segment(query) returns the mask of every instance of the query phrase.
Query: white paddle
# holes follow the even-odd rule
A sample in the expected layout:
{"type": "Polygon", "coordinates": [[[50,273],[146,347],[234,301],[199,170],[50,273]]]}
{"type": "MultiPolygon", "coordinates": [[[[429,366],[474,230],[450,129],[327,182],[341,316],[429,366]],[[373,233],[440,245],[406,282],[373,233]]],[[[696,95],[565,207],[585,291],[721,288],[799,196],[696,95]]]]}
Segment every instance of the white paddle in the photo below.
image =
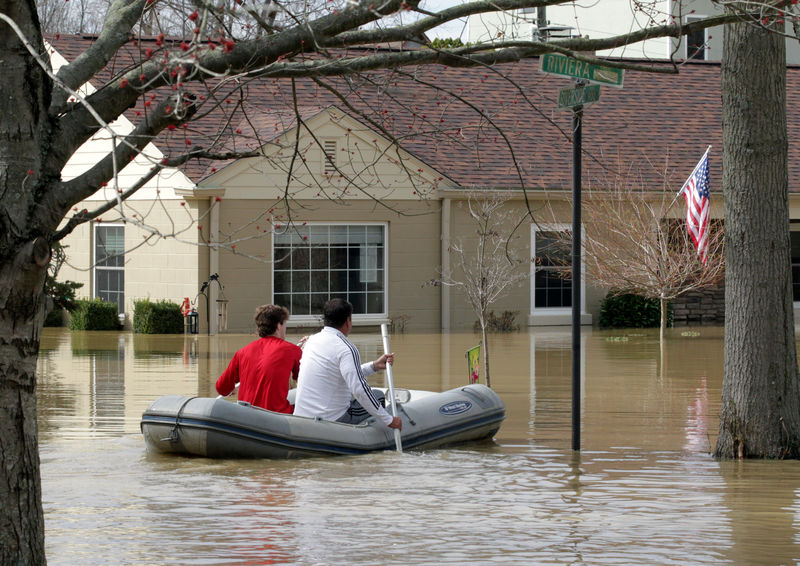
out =
{"type": "MultiPolygon", "coordinates": [[[[388,390],[392,414],[393,417],[397,417],[397,411],[393,383],[392,366],[388,362],[386,365],[386,371],[388,382],[388,390]]],[[[384,354],[388,355],[390,353],[388,337],[387,324],[383,323],[381,327],[382,338],[383,342],[384,354]]],[[[394,436],[397,452],[402,452],[401,432],[398,429],[394,429],[394,436]]]]}

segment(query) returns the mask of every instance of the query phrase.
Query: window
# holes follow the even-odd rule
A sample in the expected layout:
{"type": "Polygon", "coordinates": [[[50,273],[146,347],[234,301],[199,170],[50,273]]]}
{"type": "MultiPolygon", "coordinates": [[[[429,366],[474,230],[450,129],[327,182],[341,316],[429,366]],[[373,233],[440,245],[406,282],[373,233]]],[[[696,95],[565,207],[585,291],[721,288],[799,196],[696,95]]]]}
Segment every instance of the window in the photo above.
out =
{"type": "Polygon", "coordinates": [[[790,231],[791,251],[792,286],[793,295],[793,301],[800,302],[800,231],[790,231]]]}
{"type": "Polygon", "coordinates": [[[124,313],[124,225],[95,225],[95,297],[109,302],[116,303],[120,314],[124,313]]]}
{"type": "Polygon", "coordinates": [[[325,302],[331,298],[340,297],[352,303],[355,315],[386,315],[386,274],[385,225],[340,225],[316,224],[290,229],[282,234],[275,234],[273,241],[273,303],[288,307],[292,316],[319,315],[325,302]]]}
{"type": "Polygon", "coordinates": [[[570,275],[571,267],[571,239],[569,230],[558,228],[547,230],[538,230],[533,226],[533,248],[532,253],[535,258],[532,294],[533,292],[533,310],[546,309],[562,309],[571,308],[571,296],[572,288],[570,275]]]}
{"type": "MultiPolygon", "coordinates": [[[[686,59],[706,60],[708,51],[707,40],[707,29],[703,29],[691,33],[686,36],[686,59]]],[[[701,20],[704,18],[697,16],[690,16],[686,18],[686,23],[691,23],[695,21],[701,20]]]]}

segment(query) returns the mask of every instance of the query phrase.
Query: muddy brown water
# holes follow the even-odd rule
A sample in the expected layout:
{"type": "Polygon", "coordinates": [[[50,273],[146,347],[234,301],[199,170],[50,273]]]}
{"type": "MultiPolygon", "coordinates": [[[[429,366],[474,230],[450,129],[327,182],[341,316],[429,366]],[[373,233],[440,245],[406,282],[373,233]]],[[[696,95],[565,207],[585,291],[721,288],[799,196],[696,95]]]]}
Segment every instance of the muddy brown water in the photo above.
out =
{"type": "MultiPolygon", "coordinates": [[[[135,336],[129,333],[77,333],[47,328],[42,340],[38,387],[41,467],[48,561],[50,565],[185,564],[657,564],[796,564],[800,558],[800,462],[718,462],[709,455],[717,434],[723,362],[722,328],[671,328],[662,359],[655,331],[583,331],[582,451],[571,451],[571,339],[568,328],[548,328],[492,337],[492,386],[506,402],[508,417],[493,442],[438,450],[288,461],[219,461],[147,454],[139,428],[140,414],[154,398],[164,394],[213,395],[213,384],[234,351],[251,340],[253,336],[135,336]]],[[[398,357],[393,372],[396,387],[442,391],[467,382],[465,351],[479,341],[473,333],[434,334],[392,334],[391,347],[398,357]]],[[[382,351],[380,335],[358,334],[353,337],[366,360],[382,351]]],[[[372,385],[384,385],[382,375],[375,375],[372,385]]]]}

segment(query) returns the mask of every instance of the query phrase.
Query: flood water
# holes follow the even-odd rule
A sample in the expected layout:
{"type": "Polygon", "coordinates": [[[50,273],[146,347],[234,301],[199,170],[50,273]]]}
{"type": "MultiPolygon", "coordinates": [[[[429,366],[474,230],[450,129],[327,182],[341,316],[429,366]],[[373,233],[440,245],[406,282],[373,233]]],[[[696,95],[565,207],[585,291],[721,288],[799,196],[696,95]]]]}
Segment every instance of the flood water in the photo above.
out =
{"type": "MultiPolygon", "coordinates": [[[[507,418],[493,442],[441,450],[285,461],[226,461],[147,454],[139,428],[140,415],[153,399],[166,394],[214,396],[213,384],[234,351],[254,338],[246,335],[204,336],[150,336],[45,329],[39,363],[39,422],[47,557],[50,565],[279,564],[321,565],[462,564],[796,564],[800,558],[800,462],[718,462],[709,455],[717,436],[723,364],[722,328],[671,328],[661,363],[656,331],[583,331],[582,451],[571,451],[571,339],[568,328],[535,329],[492,337],[492,385],[507,404],[507,418]]],[[[393,373],[396,387],[441,391],[467,383],[466,350],[479,342],[475,334],[408,334],[391,335],[391,348],[397,355],[393,373]]],[[[380,335],[353,335],[366,361],[382,352],[380,335]]],[[[384,385],[381,373],[370,380],[374,386],[384,385]]]]}

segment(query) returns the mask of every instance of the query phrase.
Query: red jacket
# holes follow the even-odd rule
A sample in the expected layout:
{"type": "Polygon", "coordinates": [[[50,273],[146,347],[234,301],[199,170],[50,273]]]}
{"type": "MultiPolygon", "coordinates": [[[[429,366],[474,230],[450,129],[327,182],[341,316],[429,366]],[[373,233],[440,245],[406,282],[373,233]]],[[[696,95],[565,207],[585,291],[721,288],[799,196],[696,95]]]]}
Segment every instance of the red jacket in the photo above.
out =
{"type": "Polygon", "coordinates": [[[234,390],[236,382],[240,383],[238,399],[268,410],[285,413],[292,413],[294,407],[288,403],[287,398],[290,377],[297,379],[302,351],[298,346],[279,338],[272,336],[258,339],[236,352],[228,367],[216,382],[216,389],[219,394],[226,396],[234,390]]]}

